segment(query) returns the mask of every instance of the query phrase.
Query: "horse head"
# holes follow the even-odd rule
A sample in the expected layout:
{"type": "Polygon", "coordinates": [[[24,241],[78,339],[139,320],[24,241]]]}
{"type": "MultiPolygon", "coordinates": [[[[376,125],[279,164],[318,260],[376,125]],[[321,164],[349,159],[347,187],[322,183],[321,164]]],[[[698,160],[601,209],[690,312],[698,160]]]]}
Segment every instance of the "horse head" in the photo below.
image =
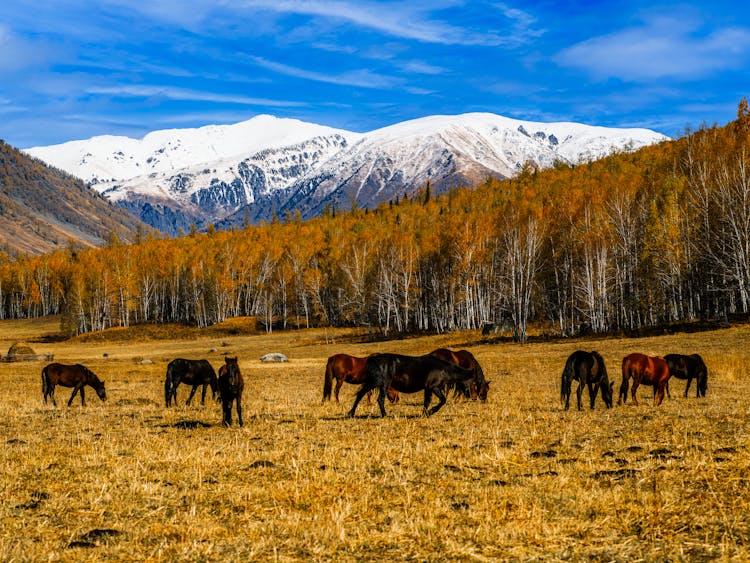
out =
{"type": "Polygon", "coordinates": [[[98,396],[102,401],[106,401],[107,399],[105,387],[104,381],[103,383],[102,381],[100,386],[95,387],[95,390],[98,396]]]}
{"type": "Polygon", "coordinates": [[[88,384],[94,389],[98,396],[102,401],[106,401],[107,397],[106,396],[105,383],[98,378],[95,373],[88,368],[83,366],[88,384]]]}
{"type": "Polygon", "coordinates": [[[481,382],[477,382],[476,386],[476,390],[477,396],[481,402],[486,402],[489,388],[490,381],[482,380],[481,382]]]}

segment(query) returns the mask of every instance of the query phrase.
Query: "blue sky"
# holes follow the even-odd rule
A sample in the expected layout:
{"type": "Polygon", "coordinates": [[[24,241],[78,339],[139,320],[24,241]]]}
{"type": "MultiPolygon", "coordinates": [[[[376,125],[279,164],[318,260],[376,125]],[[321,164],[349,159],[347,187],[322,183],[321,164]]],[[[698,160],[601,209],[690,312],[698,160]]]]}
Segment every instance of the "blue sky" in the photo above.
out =
{"type": "Polygon", "coordinates": [[[23,148],[106,134],[140,137],[152,130],[238,122],[262,113],[295,118],[360,132],[427,115],[487,111],[515,118],[542,121],[575,121],[604,126],[646,127],[674,136],[705,123],[724,124],[735,118],[738,100],[750,94],[750,12],[735,1],[711,3],[504,1],[415,0],[411,1],[229,0],[164,1],[94,0],[6,0],[0,4],[0,139],[23,148]]]}

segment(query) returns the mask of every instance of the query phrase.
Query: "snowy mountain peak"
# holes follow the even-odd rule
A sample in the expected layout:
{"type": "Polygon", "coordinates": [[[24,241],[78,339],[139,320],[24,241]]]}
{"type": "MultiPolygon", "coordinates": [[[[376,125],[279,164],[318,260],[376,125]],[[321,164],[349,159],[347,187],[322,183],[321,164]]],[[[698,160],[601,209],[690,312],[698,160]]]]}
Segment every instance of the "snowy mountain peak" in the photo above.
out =
{"type": "Polygon", "coordinates": [[[370,206],[420,188],[429,180],[438,192],[454,185],[481,181],[490,175],[502,178],[513,176],[528,161],[545,168],[560,160],[573,164],[602,157],[614,151],[631,150],[669,139],[648,129],[607,128],[573,123],[546,123],[518,120],[488,113],[469,113],[455,116],[437,115],[406,121],[362,134],[264,114],[233,125],[208,125],[200,128],[153,131],[141,139],[107,136],[26,150],[29,154],[81,178],[157,228],[173,233],[194,224],[200,227],[213,222],[224,225],[268,219],[275,213],[300,211],[304,217],[316,215],[328,204],[347,208],[355,198],[359,206],[370,206]]]}

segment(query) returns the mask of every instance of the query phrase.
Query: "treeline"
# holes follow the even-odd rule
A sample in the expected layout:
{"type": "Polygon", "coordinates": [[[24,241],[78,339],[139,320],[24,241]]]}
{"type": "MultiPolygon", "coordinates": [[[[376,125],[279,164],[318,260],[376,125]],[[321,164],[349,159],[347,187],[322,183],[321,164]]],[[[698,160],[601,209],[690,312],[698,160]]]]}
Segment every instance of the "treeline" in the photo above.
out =
{"type": "Polygon", "coordinates": [[[541,322],[558,335],[636,329],[668,322],[721,318],[750,310],[750,113],[745,99],[739,105],[738,119],[725,127],[704,127],[675,141],[573,167],[559,165],[543,172],[527,166],[518,177],[434,196],[427,185],[411,199],[381,204],[376,210],[356,209],[303,222],[296,216],[239,231],[196,233],[177,239],[144,238],[131,245],[120,244],[115,237],[105,249],[69,250],[37,257],[0,257],[0,315],[4,318],[62,314],[65,331],[72,334],[132,324],[178,322],[205,326],[236,316],[254,315],[268,326],[369,326],[387,333],[480,328],[487,321],[506,326],[523,342],[529,322],[541,322]]]}

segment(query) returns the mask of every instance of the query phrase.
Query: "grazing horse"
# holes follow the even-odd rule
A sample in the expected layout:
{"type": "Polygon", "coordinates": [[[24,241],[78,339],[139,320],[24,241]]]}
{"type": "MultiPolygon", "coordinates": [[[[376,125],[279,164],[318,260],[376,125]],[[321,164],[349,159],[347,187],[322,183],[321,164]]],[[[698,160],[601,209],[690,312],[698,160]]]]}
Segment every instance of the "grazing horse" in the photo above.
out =
{"type": "Polygon", "coordinates": [[[201,405],[205,405],[206,387],[211,386],[213,400],[217,400],[218,384],[216,373],[210,363],[206,360],[190,360],[179,358],[171,361],[167,367],[165,382],[165,399],[166,407],[170,406],[173,399],[177,405],[177,388],[181,382],[193,386],[185,405],[190,405],[198,386],[202,385],[201,405]]]}
{"type": "MultiPolygon", "coordinates": [[[[684,395],[687,398],[692,379],[696,378],[696,398],[705,397],[707,389],[708,370],[701,356],[697,354],[687,355],[673,354],[669,354],[664,357],[668,365],[671,376],[681,379],[687,379],[687,383],[684,395]]],[[[669,394],[669,389],[667,385],[667,394],[669,394]]]]}
{"type": "Polygon", "coordinates": [[[480,365],[474,356],[469,351],[465,350],[454,351],[444,348],[440,348],[430,352],[430,355],[455,364],[465,369],[473,370],[475,376],[467,389],[462,382],[456,382],[455,387],[454,396],[458,396],[462,395],[465,397],[475,399],[479,398],[482,402],[486,402],[490,382],[485,379],[484,373],[480,365]]]}
{"type": "Polygon", "coordinates": [[[365,381],[356,395],[354,403],[348,414],[352,418],[360,401],[369,390],[379,388],[378,402],[381,416],[385,417],[386,413],[384,407],[386,392],[389,386],[402,393],[413,393],[424,389],[424,415],[430,416],[439,410],[447,401],[443,389],[460,381],[468,386],[476,373],[430,355],[414,357],[396,354],[385,353],[369,356],[366,361],[365,381]],[[438,397],[439,403],[429,410],[428,409],[433,394],[438,397]]]}
{"type": "MultiPolygon", "coordinates": [[[[323,397],[323,401],[330,400],[333,381],[335,378],[337,382],[334,392],[335,400],[339,404],[339,391],[344,382],[354,384],[360,384],[364,382],[365,378],[365,371],[366,357],[358,357],[340,353],[329,357],[327,362],[324,381],[323,397]]],[[[390,388],[387,391],[387,396],[391,403],[397,403],[399,399],[398,393],[390,388]]],[[[371,391],[367,396],[369,403],[371,391]]]]}
{"type": "Polygon", "coordinates": [[[43,368],[41,373],[42,385],[42,389],[45,405],[49,396],[54,406],[57,406],[54,393],[56,385],[74,388],[67,405],[70,406],[76,394],[80,391],[82,406],[85,406],[85,394],[84,389],[85,385],[89,385],[94,389],[101,400],[106,402],[106,397],[105,384],[89,369],[81,364],[69,365],[57,363],[51,363],[43,368]]]}
{"type": "Polygon", "coordinates": [[[662,403],[670,374],[669,366],[663,358],[653,357],[638,353],[634,353],[625,357],[622,362],[622,381],[619,394],[618,405],[622,402],[627,402],[629,379],[633,379],[631,394],[634,404],[638,405],[636,394],[637,388],[641,384],[654,386],[654,401],[657,406],[662,403]]]}
{"type": "Polygon", "coordinates": [[[577,405],[579,412],[582,408],[582,395],[584,386],[588,387],[591,410],[595,408],[595,400],[600,387],[602,394],[602,398],[607,408],[611,408],[613,404],[612,390],[614,382],[609,382],[606,366],[601,355],[597,351],[587,352],[578,350],[572,353],[567,360],[561,378],[561,400],[565,405],[565,410],[568,410],[573,379],[578,381],[577,393],[577,405]]]}
{"type": "Polygon", "coordinates": [[[244,387],[244,381],[238,365],[238,357],[225,357],[225,364],[219,368],[219,374],[218,383],[221,397],[223,414],[222,425],[228,427],[232,425],[232,403],[235,402],[239,425],[243,426],[241,400],[244,387]]]}

